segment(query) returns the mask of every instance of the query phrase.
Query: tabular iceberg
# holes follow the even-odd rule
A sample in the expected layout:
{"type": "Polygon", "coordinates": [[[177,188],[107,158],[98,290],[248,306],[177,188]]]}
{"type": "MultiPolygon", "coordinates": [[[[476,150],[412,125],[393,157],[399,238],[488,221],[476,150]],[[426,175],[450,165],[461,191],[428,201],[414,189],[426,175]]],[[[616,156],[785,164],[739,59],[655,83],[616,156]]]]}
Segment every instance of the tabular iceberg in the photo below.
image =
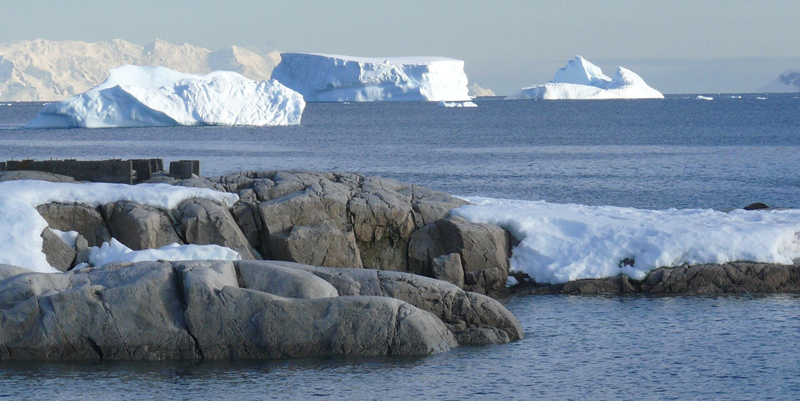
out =
{"type": "Polygon", "coordinates": [[[364,58],[336,55],[293,53],[283,53],[279,65],[273,71],[271,78],[302,94],[307,102],[328,102],[405,101],[468,101],[468,80],[464,70],[464,61],[439,57],[418,57],[364,58]]]}
{"type": "Polygon", "coordinates": [[[546,84],[521,89],[506,98],[510,100],[529,99],[664,99],[663,94],[647,85],[642,78],[633,72],[620,66],[612,78],[603,74],[601,69],[580,56],[576,56],[574,60],[570,60],[566,66],[557,71],[553,80],[546,84]]]}
{"type": "Polygon", "coordinates": [[[162,67],[129,65],[109,70],[109,77],[101,84],[81,94],[62,101],[46,105],[26,127],[37,128],[81,127],[88,128],[199,125],[238,125],[257,126],[296,125],[300,123],[305,103],[301,95],[273,80],[256,82],[233,72],[218,71],[203,75],[186,74],[162,67]]]}

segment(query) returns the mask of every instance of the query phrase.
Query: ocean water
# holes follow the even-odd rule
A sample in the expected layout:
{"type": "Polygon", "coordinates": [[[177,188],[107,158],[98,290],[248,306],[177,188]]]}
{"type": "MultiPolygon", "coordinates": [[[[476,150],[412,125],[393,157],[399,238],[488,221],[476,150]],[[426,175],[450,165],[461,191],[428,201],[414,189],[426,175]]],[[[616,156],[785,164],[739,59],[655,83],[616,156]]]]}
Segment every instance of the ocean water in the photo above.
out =
{"type": "MultiPolygon", "coordinates": [[[[459,195],[646,208],[737,208],[756,201],[783,208],[800,208],[800,100],[797,95],[741,96],[712,95],[715,101],[696,100],[694,96],[671,96],[664,100],[616,101],[520,101],[478,100],[479,108],[444,108],[422,103],[308,104],[301,126],[268,128],[192,127],[83,130],[24,130],[18,128],[34,116],[42,104],[0,105],[0,159],[103,158],[163,157],[167,160],[199,159],[204,176],[246,169],[290,169],[351,171],[390,177],[459,195]]],[[[322,358],[279,361],[238,361],[187,363],[0,363],[0,399],[453,399],[677,399],[800,399],[800,357],[795,349],[800,337],[800,296],[778,295],[759,297],[573,297],[559,296],[513,297],[504,301],[525,327],[526,339],[509,345],[459,348],[441,355],[410,358],[322,358]]]]}

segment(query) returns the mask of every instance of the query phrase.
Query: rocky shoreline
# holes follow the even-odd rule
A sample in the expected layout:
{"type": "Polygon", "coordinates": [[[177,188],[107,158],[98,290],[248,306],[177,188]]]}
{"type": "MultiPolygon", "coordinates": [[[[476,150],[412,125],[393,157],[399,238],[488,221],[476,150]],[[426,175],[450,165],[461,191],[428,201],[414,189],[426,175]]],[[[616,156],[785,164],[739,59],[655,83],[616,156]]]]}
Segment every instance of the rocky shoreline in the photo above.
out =
{"type": "MultiPolygon", "coordinates": [[[[516,318],[493,298],[514,294],[696,294],[800,292],[800,265],[777,265],[745,262],[655,269],[641,282],[621,276],[548,285],[537,284],[521,274],[510,273],[519,284],[509,288],[509,259],[516,241],[506,229],[490,224],[473,223],[449,213],[468,202],[444,193],[393,180],[350,173],[290,171],[249,171],[222,176],[177,178],[155,171],[145,182],[207,189],[238,194],[238,202],[226,204],[209,199],[188,198],[169,211],[129,201],[117,201],[95,206],[78,203],[49,202],[35,207],[48,226],[42,233],[44,253],[49,264],[65,274],[34,273],[20,267],[0,265],[0,360],[139,360],[247,358],[277,358],[328,355],[389,355],[437,353],[458,345],[507,343],[524,337],[516,318]],[[141,262],[88,266],[90,248],[113,239],[133,250],[147,250],[171,244],[219,245],[237,251],[242,261],[141,262]],[[77,232],[74,244],[66,243],[62,232],[77,232]]],[[[33,171],[0,171],[0,181],[31,179],[58,182],[73,182],[73,177],[33,171]]]]}

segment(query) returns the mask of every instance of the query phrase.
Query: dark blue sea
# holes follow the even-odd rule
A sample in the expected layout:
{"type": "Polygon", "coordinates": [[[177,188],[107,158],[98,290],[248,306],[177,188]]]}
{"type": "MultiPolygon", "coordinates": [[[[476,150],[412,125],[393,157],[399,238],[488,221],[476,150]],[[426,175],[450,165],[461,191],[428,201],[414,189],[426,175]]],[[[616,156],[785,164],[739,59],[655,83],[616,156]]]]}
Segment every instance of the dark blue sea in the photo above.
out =
{"type": "MultiPolygon", "coordinates": [[[[23,130],[18,128],[35,115],[42,103],[0,104],[0,160],[12,159],[161,157],[169,160],[200,159],[203,175],[223,174],[244,169],[287,169],[351,171],[394,178],[459,195],[652,208],[738,208],[757,201],[780,208],[800,208],[800,100],[798,95],[711,95],[713,101],[697,100],[696,95],[670,96],[664,100],[610,101],[523,101],[477,100],[479,108],[444,108],[424,103],[309,104],[301,126],[268,128],[194,127],[120,129],[23,130]]],[[[509,345],[458,348],[446,354],[417,358],[329,358],[280,361],[173,363],[30,363],[0,364],[0,399],[314,399],[581,400],[608,399],[633,400],[800,399],[800,296],[664,297],[589,297],[545,296],[513,297],[504,301],[525,327],[526,339],[509,345]]]]}

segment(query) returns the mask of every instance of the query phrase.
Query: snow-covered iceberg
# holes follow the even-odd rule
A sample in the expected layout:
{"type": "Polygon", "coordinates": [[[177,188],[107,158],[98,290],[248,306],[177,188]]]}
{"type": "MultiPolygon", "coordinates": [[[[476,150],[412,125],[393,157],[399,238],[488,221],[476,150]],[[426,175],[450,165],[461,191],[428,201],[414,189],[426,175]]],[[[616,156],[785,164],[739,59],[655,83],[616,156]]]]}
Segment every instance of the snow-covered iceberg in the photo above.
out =
{"type": "Polygon", "coordinates": [[[156,66],[135,66],[129,65],[109,70],[109,77],[101,84],[81,94],[62,101],[46,105],[25,127],[40,128],[81,127],[86,128],[197,125],[235,125],[258,126],[295,125],[300,123],[305,103],[301,95],[273,80],[256,82],[234,72],[218,71],[203,75],[187,74],[156,66]]]}
{"type": "Polygon", "coordinates": [[[464,206],[451,212],[472,222],[496,224],[509,230],[520,242],[513,251],[510,269],[526,273],[540,283],[560,283],[581,279],[610,277],[624,274],[636,279],[643,279],[648,271],[661,267],[737,261],[790,264],[800,256],[800,210],[765,210],[753,211],[737,210],[727,213],[708,209],[666,210],[646,210],[621,207],[547,203],[543,201],[522,201],[479,198],[469,198],[476,205],[464,206]]]}
{"type": "Polygon", "coordinates": [[[524,88],[505,98],[511,100],[530,99],[664,99],[663,94],[647,85],[641,77],[626,68],[619,67],[612,78],[604,75],[601,69],[580,56],[576,56],[574,60],[570,60],[566,66],[557,71],[554,78],[551,82],[541,85],[524,88]]]}
{"type": "Polygon", "coordinates": [[[281,57],[281,61],[272,73],[272,78],[302,94],[307,102],[328,102],[405,101],[468,101],[468,80],[464,70],[464,61],[439,57],[412,57],[366,58],[337,55],[294,53],[283,53],[281,57]]]}

